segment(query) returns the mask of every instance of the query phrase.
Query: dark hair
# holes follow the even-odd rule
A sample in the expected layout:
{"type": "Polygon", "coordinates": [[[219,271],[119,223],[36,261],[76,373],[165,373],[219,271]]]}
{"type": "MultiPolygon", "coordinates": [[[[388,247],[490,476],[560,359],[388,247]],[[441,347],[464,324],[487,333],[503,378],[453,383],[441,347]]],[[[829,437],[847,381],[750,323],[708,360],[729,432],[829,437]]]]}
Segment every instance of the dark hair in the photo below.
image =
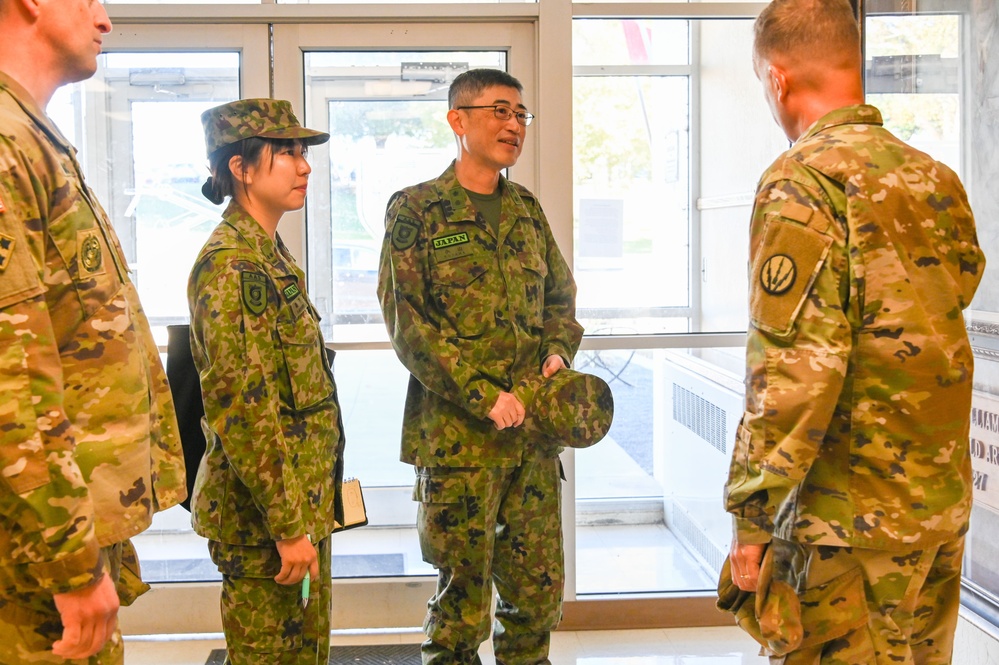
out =
{"type": "Polygon", "coordinates": [[[497,69],[481,68],[466,71],[456,77],[450,85],[448,96],[449,108],[453,109],[458,106],[471,104],[487,87],[500,86],[515,88],[518,92],[523,93],[523,87],[519,80],[506,72],[497,69]]]}
{"type": "MultiPolygon", "coordinates": [[[[275,139],[259,137],[251,137],[219,148],[209,156],[209,167],[211,174],[202,187],[202,194],[214,204],[220,205],[226,197],[232,197],[238,182],[228,166],[232,157],[241,156],[242,170],[244,175],[248,169],[259,165],[266,147],[270,146],[270,156],[272,165],[276,153],[283,149],[301,143],[298,139],[275,139]]],[[[303,151],[307,148],[303,144],[303,151]]]]}
{"type": "Polygon", "coordinates": [[[806,59],[835,65],[860,63],[860,38],[858,21],[848,0],[774,0],[760,14],[754,25],[754,61],[769,60],[776,54],[799,59],[806,59]]]}

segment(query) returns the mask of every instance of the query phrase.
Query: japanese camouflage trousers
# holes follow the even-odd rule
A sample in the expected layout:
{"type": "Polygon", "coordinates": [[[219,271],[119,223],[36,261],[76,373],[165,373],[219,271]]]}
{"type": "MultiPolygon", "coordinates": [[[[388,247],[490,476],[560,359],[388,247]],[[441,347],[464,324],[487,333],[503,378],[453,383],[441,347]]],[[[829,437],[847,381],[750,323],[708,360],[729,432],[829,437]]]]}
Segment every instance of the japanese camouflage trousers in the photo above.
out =
{"type": "MultiPolygon", "coordinates": [[[[63,626],[52,595],[38,587],[36,583],[16,569],[0,565],[0,665],[54,664],[67,665],[122,665],[124,661],[123,645],[120,631],[117,627],[102,650],[88,659],[64,660],[51,653],[52,644],[62,637],[63,626]]],[[[129,605],[150,587],[141,581],[138,559],[130,540],[101,549],[106,569],[116,585],[120,602],[124,606],[129,605]]]]}
{"type": "Polygon", "coordinates": [[[232,547],[210,540],[209,547],[212,558],[223,574],[220,605],[228,665],[326,665],[329,657],[332,600],[331,587],[331,538],[327,537],[315,544],[319,557],[320,579],[310,579],[309,603],[303,608],[301,600],[302,584],[282,585],[273,580],[279,569],[279,558],[274,547],[266,548],[232,547]],[[258,566],[252,565],[235,575],[232,571],[240,567],[239,559],[269,560],[278,570],[253,570],[258,566]],[[259,557],[252,557],[251,550],[268,550],[259,557]]]}
{"type": "Polygon", "coordinates": [[[960,603],[961,570],[965,538],[961,537],[936,547],[902,552],[804,545],[774,539],[766,554],[772,557],[769,586],[777,591],[765,604],[785,625],[793,624],[794,614],[787,608],[799,607],[800,630],[785,630],[783,634],[801,638],[783,644],[791,651],[770,657],[771,665],[946,665],[950,663],[960,603]],[[793,593],[784,594],[779,591],[782,584],[793,593]]]}
{"type": "Polygon", "coordinates": [[[494,584],[497,597],[493,643],[497,665],[547,664],[551,632],[560,622],[564,581],[564,567],[561,522],[561,464],[557,457],[529,461],[516,468],[418,468],[413,500],[420,501],[417,524],[423,558],[438,570],[437,590],[429,602],[424,628],[428,638],[422,649],[424,665],[478,664],[477,647],[489,638],[494,584]]]}

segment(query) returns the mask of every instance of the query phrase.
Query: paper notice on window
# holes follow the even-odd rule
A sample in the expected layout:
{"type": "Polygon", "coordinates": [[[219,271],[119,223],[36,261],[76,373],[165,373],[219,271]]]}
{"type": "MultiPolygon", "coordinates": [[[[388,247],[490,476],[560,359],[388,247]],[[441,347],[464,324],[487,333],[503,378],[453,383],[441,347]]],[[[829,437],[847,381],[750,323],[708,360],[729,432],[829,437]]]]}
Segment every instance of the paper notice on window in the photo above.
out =
{"type": "Polygon", "coordinates": [[[974,498],[975,504],[999,513],[999,398],[976,390],[973,395],[970,434],[970,445],[973,474],[974,498]]]}

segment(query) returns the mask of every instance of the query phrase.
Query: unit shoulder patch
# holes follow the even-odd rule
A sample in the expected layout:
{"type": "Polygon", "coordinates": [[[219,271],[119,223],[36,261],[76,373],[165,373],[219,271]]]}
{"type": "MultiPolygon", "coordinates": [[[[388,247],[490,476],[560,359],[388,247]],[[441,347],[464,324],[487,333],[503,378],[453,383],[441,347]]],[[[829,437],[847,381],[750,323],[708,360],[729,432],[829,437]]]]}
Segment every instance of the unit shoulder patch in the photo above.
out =
{"type": "Polygon", "coordinates": [[[780,295],[787,292],[794,285],[797,274],[797,267],[793,258],[785,254],[773,254],[762,265],[759,276],[760,283],[765,292],[771,295],[780,295]]]}
{"type": "Polygon", "coordinates": [[[267,306],[267,277],[263,274],[250,271],[241,271],[242,300],[249,311],[255,315],[259,315],[263,313],[267,306]]]}
{"type": "Polygon", "coordinates": [[[396,250],[401,251],[408,249],[414,245],[419,235],[420,223],[416,220],[403,215],[398,215],[393,225],[392,232],[392,245],[396,250]]]}
{"type": "Polygon", "coordinates": [[[754,326],[777,335],[786,335],[792,333],[796,321],[831,247],[832,238],[791,220],[775,218],[768,222],[759,243],[760,253],[755,259],[752,274],[756,284],[750,288],[750,313],[754,326]]]}

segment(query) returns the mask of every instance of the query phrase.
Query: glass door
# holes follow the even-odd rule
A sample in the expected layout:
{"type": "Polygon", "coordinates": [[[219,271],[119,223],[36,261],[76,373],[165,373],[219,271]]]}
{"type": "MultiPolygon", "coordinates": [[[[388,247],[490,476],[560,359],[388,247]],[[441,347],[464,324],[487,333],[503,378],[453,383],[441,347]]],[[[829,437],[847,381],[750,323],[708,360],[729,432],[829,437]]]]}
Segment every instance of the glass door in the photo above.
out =
{"type": "MultiPolygon", "coordinates": [[[[408,374],[389,346],[376,295],[378,260],[384,232],[384,214],[389,198],[400,189],[435,177],[445,170],[456,154],[455,140],[446,120],[448,86],[455,76],[470,68],[489,67],[508,71],[523,82],[528,105],[537,96],[534,89],[533,28],[528,24],[414,25],[402,30],[384,25],[318,26],[274,26],[276,95],[292,99],[305,94],[295,108],[303,108],[306,125],[331,133],[331,141],[310,151],[312,172],[302,252],[306,256],[310,295],[320,312],[327,341],[337,349],[335,371],[347,436],[346,473],[362,479],[370,527],[340,534],[334,546],[334,575],[342,577],[387,577],[435,574],[422,559],[415,533],[416,504],[412,501],[413,467],[398,461],[403,407],[408,374]]],[[[531,188],[535,153],[530,136],[512,177],[531,188]]],[[[282,231],[283,238],[289,239],[294,230],[282,231]]]]}

